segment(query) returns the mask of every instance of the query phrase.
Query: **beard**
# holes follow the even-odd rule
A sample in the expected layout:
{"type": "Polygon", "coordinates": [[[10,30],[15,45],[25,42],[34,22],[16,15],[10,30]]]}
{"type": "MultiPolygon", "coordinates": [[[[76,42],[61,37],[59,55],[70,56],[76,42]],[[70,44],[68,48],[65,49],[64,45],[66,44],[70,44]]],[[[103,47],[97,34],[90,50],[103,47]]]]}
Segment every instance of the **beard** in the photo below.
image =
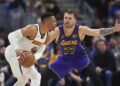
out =
{"type": "Polygon", "coordinates": [[[72,28],[74,26],[69,24],[70,23],[66,23],[64,24],[65,28],[72,28]]]}

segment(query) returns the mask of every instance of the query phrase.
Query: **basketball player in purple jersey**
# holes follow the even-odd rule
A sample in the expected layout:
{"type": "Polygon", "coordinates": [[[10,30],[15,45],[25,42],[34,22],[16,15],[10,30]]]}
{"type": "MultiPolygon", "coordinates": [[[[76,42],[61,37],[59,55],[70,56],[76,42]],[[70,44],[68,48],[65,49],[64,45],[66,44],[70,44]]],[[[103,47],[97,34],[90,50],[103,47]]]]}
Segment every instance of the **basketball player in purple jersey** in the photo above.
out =
{"type": "Polygon", "coordinates": [[[64,14],[64,18],[63,25],[61,25],[55,28],[55,30],[49,34],[49,40],[45,43],[48,44],[54,40],[55,38],[60,48],[61,54],[54,62],[49,65],[49,67],[57,76],[60,79],[64,78],[70,71],[74,69],[83,70],[89,70],[88,73],[95,86],[103,86],[99,79],[98,78],[93,67],[91,70],[89,66],[91,65],[91,64],[89,59],[86,53],[84,48],[81,44],[81,41],[83,41],[86,35],[91,36],[104,36],[115,32],[119,32],[120,30],[120,23],[119,25],[117,20],[116,23],[114,27],[109,28],[105,28],[93,29],[86,26],[84,26],[76,24],[76,20],[77,21],[75,12],[71,9],[68,9],[64,14]],[[93,71],[94,73],[96,75],[93,75],[93,71]]]}

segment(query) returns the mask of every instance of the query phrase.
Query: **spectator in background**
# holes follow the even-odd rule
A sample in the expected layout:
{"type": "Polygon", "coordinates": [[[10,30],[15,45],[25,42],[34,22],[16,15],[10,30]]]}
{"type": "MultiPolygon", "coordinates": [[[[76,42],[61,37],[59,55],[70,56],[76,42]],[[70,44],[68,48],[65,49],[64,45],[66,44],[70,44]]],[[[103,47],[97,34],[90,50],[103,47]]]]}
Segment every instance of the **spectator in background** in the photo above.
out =
{"type": "Polygon", "coordinates": [[[8,13],[9,17],[9,22],[8,20],[9,24],[8,22],[9,28],[10,29],[8,30],[13,31],[21,27],[22,27],[22,19],[24,14],[24,10],[19,2],[19,0],[14,0],[11,2],[9,2],[9,15],[8,13]]]}
{"type": "Polygon", "coordinates": [[[107,16],[109,3],[111,0],[86,0],[95,11],[98,18],[99,18],[103,21],[105,21],[106,18],[107,20],[107,16]],[[102,11],[102,12],[101,13],[101,11],[102,11]]]}
{"type": "Polygon", "coordinates": [[[110,50],[112,51],[114,55],[116,60],[117,70],[120,71],[120,48],[118,40],[117,42],[117,37],[116,36],[112,36],[109,41],[110,50]]]}
{"type": "Polygon", "coordinates": [[[120,46],[120,35],[119,33],[116,37],[118,44],[119,48],[120,46]]]}
{"type": "Polygon", "coordinates": [[[104,83],[104,86],[112,86],[112,74],[116,69],[116,63],[115,58],[113,54],[110,50],[107,49],[107,45],[105,41],[103,40],[99,40],[97,43],[97,51],[95,55],[94,56],[93,60],[95,64],[96,68],[96,72],[100,75],[104,83]]]}
{"type": "Polygon", "coordinates": [[[120,12],[120,1],[114,0],[115,1],[111,1],[109,5],[109,16],[113,18],[115,18],[118,12],[119,10],[120,12]]]}
{"type": "Polygon", "coordinates": [[[40,19],[41,14],[45,13],[46,11],[41,1],[39,1],[35,0],[33,3],[33,0],[30,0],[26,2],[26,10],[23,20],[23,25],[29,24],[32,23],[40,23],[41,21],[41,17],[40,19]]]}
{"type": "Polygon", "coordinates": [[[115,19],[117,19],[115,18],[120,16],[120,1],[118,0],[114,0],[110,2],[109,6],[108,15],[109,17],[108,21],[108,25],[112,25],[113,24],[115,19]]]}
{"type": "Polygon", "coordinates": [[[38,1],[37,1],[34,6],[35,7],[35,11],[37,22],[41,22],[41,17],[40,19],[41,14],[42,14],[47,11],[46,10],[44,7],[42,2],[38,1]]]}
{"type": "Polygon", "coordinates": [[[93,37],[91,41],[92,42],[92,46],[90,50],[90,58],[93,58],[94,54],[95,56],[96,49],[96,45],[97,41],[98,41],[102,38],[98,37],[93,37]]]}
{"type": "Polygon", "coordinates": [[[6,36],[5,33],[5,29],[2,27],[0,27],[0,37],[4,38],[6,36]]]}
{"type": "MultiPolygon", "coordinates": [[[[5,84],[7,80],[11,77],[12,73],[11,73],[10,67],[9,67],[8,62],[6,61],[5,56],[4,57],[5,49],[6,47],[5,47],[5,41],[4,38],[0,37],[0,74],[1,76],[0,76],[0,80],[3,80],[3,84],[5,84]],[[1,74],[2,74],[2,75],[1,74]]],[[[4,86],[4,85],[3,85],[4,86]]],[[[5,85],[6,86],[6,85],[5,85]]]]}
{"type": "MultiPolygon", "coordinates": [[[[9,28],[7,27],[8,25],[8,14],[7,10],[8,4],[7,5],[6,0],[0,0],[0,27],[6,28],[9,28]]],[[[0,28],[0,29],[1,29],[2,28],[0,28]]]]}
{"type": "Polygon", "coordinates": [[[8,65],[8,64],[4,56],[5,49],[6,47],[5,46],[5,42],[4,38],[1,38],[0,36],[0,68],[4,67],[4,66],[8,65]]]}
{"type": "Polygon", "coordinates": [[[47,1],[43,1],[43,3],[47,12],[51,12],[56,16],[57,20],[61,15],[59,15],[60,11],[59,7],[58,7],[56,2],[53,0],[47,0],[49,1],[45,0],[47,1]]]}
{"type": "Polygon", "coordinates": [[[72,79],[74,82],[74,84],[72,85],[78,86],[82,86],[82,83],[83,81],[79,74],[79,71],[77,69],[73,70],[71,73],[70,71],[70,75],[72,79]]]}
{"type": "Polygon", "coordinates": [[[112,36],[109,41],[110,46],[109,44],[110,48],[110,49],[113,53],[116,59],[116,63],[117,71],[114,73],[113,78],[113,86],[120,86],[120,36],[118,35],[116,36],[112,36]]]}
{"type": "Polygon", "coordinates": [[[2,38],[5,42],[4,46],[8,46],[9,43],[7,37],[6,38],[7,34],[6,36],[6,30],[4,28],[0,27],[0,38],[2,38]]]}
{"type": "Polygon", "coordinates": [[[34,6],[36,2],[36,0],[26,0],[25,4],[26,6],[25,10],[25,14],[23,16],[23,21],[22,19],[23,25],[24,26],[28,24],[36,23],[35,9],[34,6]]]}

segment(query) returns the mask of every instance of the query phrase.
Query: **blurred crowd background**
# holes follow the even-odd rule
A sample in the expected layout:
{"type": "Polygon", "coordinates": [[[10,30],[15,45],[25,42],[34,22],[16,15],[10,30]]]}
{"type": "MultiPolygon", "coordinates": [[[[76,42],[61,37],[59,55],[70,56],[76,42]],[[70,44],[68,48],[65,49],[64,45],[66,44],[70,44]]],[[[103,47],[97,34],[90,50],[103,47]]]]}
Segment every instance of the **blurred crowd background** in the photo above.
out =
{"type": "MultiPolygon", "coordinates": [[[[114,25],[116,18],[119,18],[120,21],[120,0],[0,0],[0,86],[12,86],[13,84],[16,80],[13,76],[11,71],[9,65],[5,59],[4,54],[5,49],[6,47],[9,43],[7,37],[9,32],[16,30],[25,26],[28,24],[36,23],[40,23],[40,17],[43,12],[51,12],[56,16],[57,20],[57,25],[62,24],[63,16],[64,11],[69,8],[70,8],[74,9],[77,13],[78,17],[78,21],[77,22],[82,25],[86,25],[93,28],[108,27],[110,27],[114,25]]],[[[105,37],[86,37],[84,41],[83,42],[83,46],[85,47],[88,54],[91,60],[95,65],[95,70],[100,77],[103,82],[104,82],[104,86],[120,86],[120,33],[115,33],[105,37]]],[[[41,86],[59,86],[59,84],[51,77],[53,76],[48,75],[48,65],[52,62],[58,57],[60,53],[59,48],[55,42],[54,42],[48,46],[43,55],[40,59],[36,60],[36,64],[35,64],[37,69],[42,75],[42,81],[41,86]]],[[[80,77],[80,75],[77,69],[76,69],[71,72],[63,80],[64,81],[65,79],[66,85],[67,86],[94,86],[90,80],[89,76],[88,75],[85,79],[80,77]]],[[[29,86],[29,84],[25,86],[29,86]]]]}

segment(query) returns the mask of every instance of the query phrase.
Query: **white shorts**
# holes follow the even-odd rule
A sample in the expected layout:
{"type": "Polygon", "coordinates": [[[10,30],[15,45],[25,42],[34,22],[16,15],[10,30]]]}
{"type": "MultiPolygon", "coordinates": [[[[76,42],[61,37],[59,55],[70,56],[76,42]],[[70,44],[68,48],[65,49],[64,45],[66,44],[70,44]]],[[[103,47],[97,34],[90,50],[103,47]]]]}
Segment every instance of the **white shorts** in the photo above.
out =
{"type": "Polygon", "coordinates": [[[6,48],[5,53],[5,57],[8,62],[9,62],[13,75],[17,78],[19,78],[23,76],[24,75],[30,79],[32,80],[36,80],[39,79],[37,80],[41,79],[41,75],[40,74],[36,69],[34,65],[28,68],[24,68],[23,66],[19,65],[18,58],[16,55],[14,48],[13,49],[12,45],[10,45],[6,48]]]}

